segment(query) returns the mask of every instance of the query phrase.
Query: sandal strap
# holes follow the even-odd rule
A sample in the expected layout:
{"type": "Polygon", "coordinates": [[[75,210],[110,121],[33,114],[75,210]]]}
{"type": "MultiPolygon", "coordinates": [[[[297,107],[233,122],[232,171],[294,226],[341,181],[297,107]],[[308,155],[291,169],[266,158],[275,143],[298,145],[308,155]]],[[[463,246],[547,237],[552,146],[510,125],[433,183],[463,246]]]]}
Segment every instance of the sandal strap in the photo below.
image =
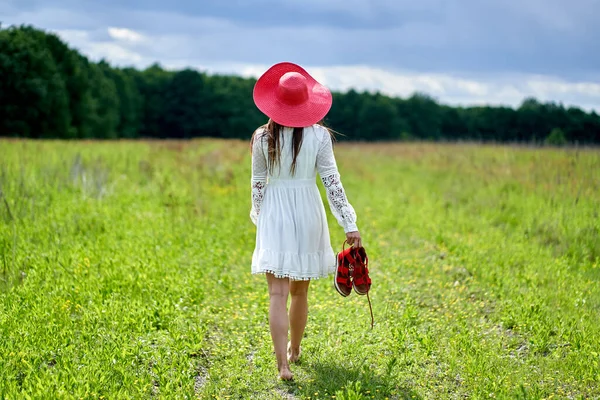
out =
{"type": "Polygon", "coordinates": [[[351,286],[352,284],[350,278],[346,278],[338,276],[336,280],[338,283],[343,284],[347,286],[351,286]]]}

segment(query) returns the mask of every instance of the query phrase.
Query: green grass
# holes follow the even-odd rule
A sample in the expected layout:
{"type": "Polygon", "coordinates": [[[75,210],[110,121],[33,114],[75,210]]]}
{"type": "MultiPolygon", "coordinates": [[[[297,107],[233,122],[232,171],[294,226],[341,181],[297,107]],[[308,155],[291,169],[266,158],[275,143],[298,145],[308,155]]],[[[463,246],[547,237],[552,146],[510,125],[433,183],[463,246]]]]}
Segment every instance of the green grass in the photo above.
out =
{"type": "MultiPolygon", "coordinates": [[[[249,144],[235,141],[149,142],[37,142],[0,140],[0,399],[95,398],[194,398],[429,399],[483,399],[600,398],[600,153],[596,150],[567,150],[447,144],[338,145],[336,151],[346,190],[359,217],[359,225],[371,262],[375,327],[372,331],[365,297],[337,295],[329,279],[311,284],[309,319],[301,365],[292,367],[297,379],[288,385],[277,380],[268,327],[266,284],[263,277],[249,275],[255,229],[249,219],[249,144]]],[[[344,233],[330,215],[332,242],[341,247],[344,233]]]]}

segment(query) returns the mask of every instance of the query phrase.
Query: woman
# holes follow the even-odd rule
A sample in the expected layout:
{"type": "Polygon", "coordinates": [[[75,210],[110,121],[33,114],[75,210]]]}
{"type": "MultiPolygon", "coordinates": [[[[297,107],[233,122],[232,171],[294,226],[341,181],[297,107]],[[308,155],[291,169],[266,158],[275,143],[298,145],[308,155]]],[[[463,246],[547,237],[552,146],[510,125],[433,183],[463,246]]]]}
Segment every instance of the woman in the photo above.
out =
{"type": "Polygon", "coordinates": [[[299,66],[291,63],[281,63],[273,66],[257,80],[253,95],[255,104],[269,119],[268,123],[255,131],[252,138],[252,207],[250,215],[257,228],[256,245],[252,260],[252,274],[266,273],[270,300],[269,322],[280,378],[284,380],[293,379],[288,362],[296,362],[300,358],[301,342],[307,320],[307,292],[311,280],[325,277],[335,271],[336,259],[330,241],[325,211],[316,182],[317,172],[325,186],[331,210],[346,233],[346,238],[351,245],[362,246],[356,223],[356,213],[348,202],[342,185],[333,153],[332,135],[320,122],[329,111],[332,101],[331,93],[299,66]],[[292,298],[288,317],[287,298],[290,293],[292,298]],[[290,327],[290,343],[286,344],[290,327]]]}

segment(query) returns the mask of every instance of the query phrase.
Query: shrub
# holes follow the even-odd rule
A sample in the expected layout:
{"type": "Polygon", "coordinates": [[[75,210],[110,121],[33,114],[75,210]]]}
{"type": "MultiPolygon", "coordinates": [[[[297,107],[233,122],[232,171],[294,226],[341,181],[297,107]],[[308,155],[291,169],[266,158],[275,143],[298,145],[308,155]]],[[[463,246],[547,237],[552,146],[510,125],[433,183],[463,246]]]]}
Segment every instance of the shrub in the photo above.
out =
{"type": "Polygon", "coordinates": [[[568,143],[567,142],[564,132],[559,128],[554,128],[547,137],[546,136],[545,143],[546,145],[557,146],[563,146],[568,143]]]}

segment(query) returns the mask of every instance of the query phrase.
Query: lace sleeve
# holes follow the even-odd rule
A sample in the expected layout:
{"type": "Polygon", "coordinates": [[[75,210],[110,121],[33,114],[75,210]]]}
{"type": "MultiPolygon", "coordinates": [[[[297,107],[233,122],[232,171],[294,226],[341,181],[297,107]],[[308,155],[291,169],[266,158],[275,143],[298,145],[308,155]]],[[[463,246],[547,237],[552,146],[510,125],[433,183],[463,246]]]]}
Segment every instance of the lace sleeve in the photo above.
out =
{"type": "Polygon", "coordinates": [[[317,170],[325,187],[331,211],[343,228],[346,233],[353,232],[358,230],[356,223],[357,218],[354,210],[348,201],[343,187],[334,156],[331,138],[327,132],[319,150],[317,156],[317,170]]]}
{"type": "Polygon", "coordinates": [[[262,145],[262,136],[256,135],[252,148],[252,166],[251,189],[251,193],[252,205],[250,215],[252,221],[256,226],[258,219],[258,217],[266,189],[267,175],[267,164],[262,145]]]}

